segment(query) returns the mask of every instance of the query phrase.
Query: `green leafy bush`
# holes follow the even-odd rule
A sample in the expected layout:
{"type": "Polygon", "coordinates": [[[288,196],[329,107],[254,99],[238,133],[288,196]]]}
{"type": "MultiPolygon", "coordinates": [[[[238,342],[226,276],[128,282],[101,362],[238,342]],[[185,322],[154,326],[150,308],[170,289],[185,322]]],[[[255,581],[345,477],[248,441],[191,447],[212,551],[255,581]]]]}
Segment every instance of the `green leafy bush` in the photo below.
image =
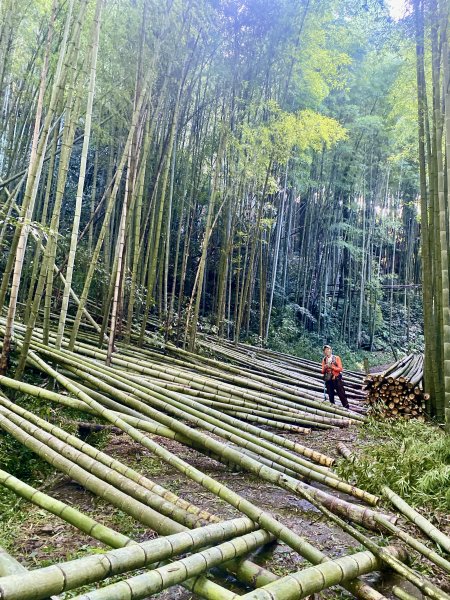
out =
{"type": "Polygon", "coordinates": [[[354,451],[356,459],[353,463],[343,460],[339,462],[338,472],[346,478],[355,480],[357,484],[371,492],[379,494],[383,485],[387,485],[413,506],[430,509],[450,510],[450,438],[438,427],[413,420],[407,421],[402,420],[381,422],[371,419],[363,427],[354,451]]]}

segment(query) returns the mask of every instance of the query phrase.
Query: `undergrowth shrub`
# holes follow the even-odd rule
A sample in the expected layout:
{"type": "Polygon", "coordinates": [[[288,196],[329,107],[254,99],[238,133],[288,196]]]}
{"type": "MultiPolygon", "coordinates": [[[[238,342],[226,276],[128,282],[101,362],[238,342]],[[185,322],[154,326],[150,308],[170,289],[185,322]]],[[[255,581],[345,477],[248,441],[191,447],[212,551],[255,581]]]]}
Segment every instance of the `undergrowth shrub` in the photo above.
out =
{"type": "Polygon", "coordinates": [[[354,448],[355,462],[351,463],[345,460],[339,461],[338,472],[346,478],[355,480],[360,487],[379,495],[383,485],[387,485],[411,505],[431,511],[435,509],[450,510],[450,437],[436,426],[412,420],[380,421],[370,419],[361,429],[361,434],[354,448]]]}

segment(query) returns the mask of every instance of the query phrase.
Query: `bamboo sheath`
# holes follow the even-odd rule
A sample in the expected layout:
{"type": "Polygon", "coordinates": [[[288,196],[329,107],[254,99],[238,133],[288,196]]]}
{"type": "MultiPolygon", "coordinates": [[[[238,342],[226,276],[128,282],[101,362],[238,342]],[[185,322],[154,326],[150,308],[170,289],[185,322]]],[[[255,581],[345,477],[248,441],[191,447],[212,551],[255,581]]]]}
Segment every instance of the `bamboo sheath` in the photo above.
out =
{"type": "Polygon", "coordinates": [[[407,504],[403,499],[392,491],[388,486],[383,486],[382,491],[383,495],[388,498],[395,507],[421,530],[431,539],[435,542],[444,550],[448,553],[450,553],[450,538],[443,533],[433,525],[424,517],[407,504]]]}
{"type": "MultiPolygon", "coordinates": [[[[329,559],[305,540],[284,526],[267,512],[263,511],[228,488],[184,462],[183,460],[167,451],[152,440],[144,436],[80,391],[64,377],[49,366],[32,351],[30,351],[30,357],[45,372],[52,376],[62,385],[75,395],[83,400],[108,420],[125,431],[134,439],[140,442],[146,447],[178,470],[214,493],[248,516],[262,527],[286,543],[315,565],[329,559]]],[[[373,590],[362,583],[357,581],[347,585],[361,598],[374,598],[373,590]]]]}

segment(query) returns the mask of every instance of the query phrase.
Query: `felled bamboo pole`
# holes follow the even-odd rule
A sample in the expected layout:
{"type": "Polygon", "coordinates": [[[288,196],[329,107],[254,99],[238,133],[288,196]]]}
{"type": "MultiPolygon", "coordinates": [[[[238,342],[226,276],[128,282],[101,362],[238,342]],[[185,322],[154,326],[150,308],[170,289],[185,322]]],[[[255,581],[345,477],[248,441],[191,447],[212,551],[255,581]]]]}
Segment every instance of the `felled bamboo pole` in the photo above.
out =
{"type": "MultiPolygon", "coordinates": [[[[29,571],[22,565],[16,559],[6,552],[6,550],[0,546],[0,578],[8,576],[15,576],[23,577],[29,571]]],[[[45,600],[59,600],[53,596],[49,598],[45,596],[45,600]]]]}
{"type": "MultiPolygon", "coordinates": [[[[228,379],[228,383],[238,384],[246,388],[259,391],[270,395],[274,392],[282,398],[292,400],[305,407],[318,408],[326,408],[328,412],[338,414],[348,419],[349,413],[345,409],[341,409],[336,406],[318,400],[308,399],[305,394],[296,394],[294,388],[287,391],[285,386],[281,386],[274,388],[264,382],[248,380],[243,377],[234,376],[226,379],[228,379]]],[[[204,383],[204,378],[196,374],[180,376],[180,372],[175,369],[167,367],[161,368],[154,364],[150,366],[144,361],[137,359],[133,361],[124,360],[115,355],[112,360],[112,365],[127,368],[138,373],[153,375],[158,375],[158,377],[172,381],[180,381],[187,380],[193,383],[204,383]]],[[[98,351],[91,348],[83,348],[78,346],[75,348],[94,359],[104,360],[106,355],[103,351],[98,351]]],[[[220,390],[226,384],[221,381],[216,383],[210,379],[207,386],[220,390]]],[[[364,421],[364,417],[352,413],[350,418],[360,421],[364,421]]]]}
{"type": "MultiPolygon", "coordinates": [[[[216,339],[214,342],[209,343],[201,341],[199,346],[203,346],[210,350],[223,356],[230,357],[241,364],[250,365],[265,373],[269,372],[286,381],[301,380],[299,376],[299,370],[303,377],[307,376],[311,379],[320,379],[320,367],[318,362],[308,361],[304,359],[295,358],[289,355],[269,351],[254,347],[249,347],[250,356],[246,358],[234,347],[232,348],[228,345],[224,345],[222,340],[219,344],[216,339]],[[260,355],[270,356],[269,360],[265,359],[261,360],[260,355]]],[[[356,385],[360,387],[362,376],[358,373],[346,370],[346,381],[351,385],[356,385]]],[[[171,345],[167,345],[171,351],[175,353],[179,353],[179,349],[171,345]]]]}
{"type": "MultiPolygon", "coordinates": [[[[39,491],[10,474],[0,469],[0,484],[9,489],[19,496],[48,511],[74,526],[81,531],[103,543],[113,548],[118,548],[126,546],[134,542],[129,537],[117,532],[110,528],[99,523],[85,514],[61,501],[51,497],[44,493],[39,491]]],[[[0,570],[0,577],[6,574],[0,570]]]]}
{"type": "Polygon", "coordinates": [[[24,567],[2,547],[0,545],[0,577],[4,577],[10,575],[21,575],[27,572],[27,569],[24,567]]]}
{"type": "MultiPolygon", "coordinates": [[[[291,600],[292,598],[301,599],[333,586],[350,580],[356,576],[363,575],[381,569],[381,560],[368,551],[364,551],[307,568],[288,575],[271,584],[240,597],[243,600],[291,600]]],[[[395,548],[390,550],[395,553],[395,548]]]]}
{"type": "Polygon", "coordinates": [[[382,516],[377,514],[374,519],[388,531],[403,541],[422,555],[445,571],[450,574],[450,562],[437,553],[432,550],[412,536],[405,532],[382,516]]]}
{"type": "Polygon", "coordinates": [[[386,496],[397,509],[420,529],[431,539],[435,542],[444,550],[448,553],[450,553],[450,538],[433,525],[428,520],[415,510],[405,501],[387,486],[383,486],[382,491],[383,495],[386,496]]]}
{"type": "MultiPolygon", "coordinates": [[[[0,426],[37,453],[43,458],[79,482],[80,484],[108,500],[113,504],[143,523],[160,533],[184,530],[178,524],[160,514],[155,513],[149,506],[137,503],[129,496],[129,502],[121,500],[124,496],[122,492],[113,488],[107,483],[102,486],[95,485],[98,480],[93,474],[88,477],[84,475],[85,471],[69,460],[63,457],[64,453],[60,445],[58,449],[61,456],[49,447],[42,448],[42,443],[37,442],[26,433],[27,427],[22,421],[20,424],[21,430],[14,429],[14,423],[8,423],[8,419],[0,419],[0,426]]],[[[272,574],[265,569],[257,568],[249,561],[244,561],[243,563],[227,565],[231,570],[239,570],[240,575],[245,582],[254,581],[256,577],[263,582],[271,579],[272,574]]],[[[196,524],[190,519],[180,519],[189,524],[196,524]]]]}
{"type": "MultiPolygon", "coordinates": [[[[263,511],[222,484],[207,476],[160,446],[155,442],[142,434],[80,391],[64,377],[45,363],[31,350],[30,355],[35,363],[39,365],[42,370],[54,378],[76,396],[79,397],[108,420],[122,429],[132,437],[181,472],[222,498],[255,521],[262,527],[283,541],[311,562],[315,564],[328,559],[325,555],[299,536],[284,526],[267,512],[263,511]]],[[[366,584],[357,581],[348,584],[355,593],[364,598],[373,598],[373,594],[368,592],[366,584]]],[[[367,519],[369,510],[365,509],[364,513],[367,519]]]]}
{"type": "Polygon", "coordinates": [[[168,502],[167,509],[170,510],[170,505],[176,506],[180,507],[183,511],[195,515],[202,521],[207,521],[218,522],[218,518],[188,502],[180,498],[136,471],[119,461],[102,452],[56,426],[51,424],[8,400],[0,398],[0,405],[21,417],[36,425],[59,439],[92,459],[113,470],[132,481],[138,486],[137,488],[141,487],[157,495],[168,502]]]}
{"type": "MultiPolygon", "coordinates": [[[[189,513],[156,494],[136,481],[132,480],[86,454],[72,447],[5,408],[1,408],[0,415],[7,415],[8,419],[34,438],[47,446],[66,459],[79,466],[99,479],[109,483],[121,492],[147,506],[178,523],[191,527],[197,527],[203,524],[204,520],[196,514],[189,513]]],[[[96,493],[95,489],[90,489],[96,493]]],[[[147,525],[152,525],[147,521],[147,525]]]]}
{"type": "MultiPolygon", "coordinates": [[[[197,438],[197,442],[202,442],[204,441],[198,434],[173,420],[169,420],[170,418],[160,415],[144,405],[135,402],[133,405],[146,413],[175,427],[182,433],[184,439],[188,439],[193,435],[197,438]]],[[[318,470],[318,474],[310,475],[311,472],[309,468],[310,463],[306,463],[301,459],[294,456],[285,454],[291,459],[299,461],[301,471],[306,476],[311,476],[325,483],[330,482],[330,478],[338,480],[338,477],[328,470],[318,466],[311,465],[318,470]]],[[[95,379],[91,376],[85,375],[91,383],[96,382],[98,386],[116,395],[122,401],[127,401],[128,397],[110,385],[104,384],[96,378],[95,379]]],[[[11,386],[17,389],[27,390],[29,393],[34,387],[29,385],[24,386],[20,383],[4,378],[3,383],[11,386]]],[[[345,482],[341,482],[340,487],[345,491],[355,492],[355,488],[350,488],[345,482]]],[[[270,453],[269,458],[277,460],[281,460],[274,453],[270,453]]],[[[291,466],[291,461],[284,461],[287,467],[291,466]]],[[[251,447],[255,450],[259,449],[258,444],[251,447]]],[[[236,436],[230,436],[232,441],[237,440],[236,436]]],[[[213,432],[221,432],[216,427],[213,432]]],[[[330,483],[332,487],[338,484],[330,483]]],[[[0,385],[2,381],[0,378],[0,385]]]]}
{"type": "Polygon", "coordinates": [[[259,416],[250,414],[236,410],[225,410],[224,412],[229,415],[241,420],[252,423],[256,423],[278,429],[304,435],[310,432],[311,430],[297,425],[293,425],[277,421],[259,416]]]}
{"type": "MultiPolygon", "coordinates": [[[[340,514],[351,514],[354,519],[362,518],[368,524],[372,526],[374,522],[366,519],[365,520],[364,511],[359,510],[361,509],[355,505],[350,505],[343,501],[339,501],[331,497],[327,500],[327,494],[311,488],[311,492],[317,497],[321,497],[321,501],[326,502],[333,510],[344,511],[340,514]]],[[[185,426],[177,420],[171,419],[169,422],[165,416],[159,413],[155,415],[154,411],[151,416],[183,434],[196,439],[199,443],[203,443],[206,438],[198,435],[200,434],[196,431],[191,429],[186,430],[185,426]]],[[[287,481],[285,477],[280,479],[279,474],[268,473],[269,480],[273,480],[274,475],[281,485],[290,491],[295,491],[296,487],[301,484],[297,481],[287,481]],[[269,478],[271,474],[273,478],[269,478]]],[[[223,451],[229,460],[230,458],[231,451],[225,447],[224,449],[217,445],[217,442],[208,438],[209,449],[216,452],[220,456],[223,451]],[[216,449],[210,446],[216,446],[216,449]]],[[[40,348],[42,347],[45,353],[50,356],[56,357],[61,356],[64,362],[74,362],[73,359],[68,359],[66,355],[68,355],[60,351],[52,351],[46,347],[44,347],[40,344],[35,344],[40,348]]],[[[351,493],[355,495],[361,493],[347,484],[335,483],[333,479],[327,479],[333,487],[343,487],[351,493]]],[[[249,459],[244,459],[247,465],[247,468],[261,474],[266,472],[265,470],[261,470],[259,466],[252,461],[250,463],[249,459]]],[[[96,377],[101,372],[102,378],[106,377],[105,373],[107,372],[108,367],[101,367],[97,365],[96,377]]],[[[117,387],[118,383],[123,389],[124,385],[120,383],[121,376],[116,373],[112,383],[117,387]]],[[[286,463],[285,459],[269,456],[270,459],[275,458],[279,463],[282,459],[285,467],[291,468],[292,466],[291,462],[286,463]]],[[[362,491],[362,497],[369,499],[369,502],[376,502],[376,498],[362,491]]],[[[237,438],[231,438],[231,441],[237,441],[238,444],[242,444],[242,441],[237,438]]],[[[312,476],[317,479],[320,475],[308,473],[308,476],[312,476]]],[[[186,412],[192,412],[192,408],[185,406],[186,412]]],[[[118,393],[116,389],[112,389],[110,385],[109,390],[116,394],[118,393]]],[[[217,413],[219,417],[223,420],[224,417],[222,413],[217,413]]],[[[222,426],[222,422],[219,419],[218,423],[222,426]]],[[[239,464],[240,459],[237,456],[238,460],[237,464],[239,464]]],[[[298,469],[299,467],[295,465],[294,469],[298,469]]],[[[101,384],[97,379],[97,385],[101,384]]],[[[37,357],[33,356],[35,362],[37,357]]],[[[217,432],[217,427],[213,430],[217,432]]],[[[77,363],[79,364],[80,360],[78,359],[77,363]]],[[[86,369],[89,367],[85,366],[83,367],[86,369]]],[[[149,387],[148,383],[145,387],[149,387]]],[[[245,435],[244,431],[241,435],[245,435]]],[[[48,365],[45,366],[48,370],[48,365]]]]}
{"type": "Polygon", "coordinates": [[[353,526],[345,522],[338,516],[330,511],[323,505],[310,496],[307,491],[303,491],[303,497],[306,499],[331,520],[341,527],[344,531],[348,533],[355,539],[361,543],[370,551],[395,571],[421,590],[425,594],[435,600],[450,600],[450,596],[440,589],[425,577],[418,574],[404,564],[388,551],[359,531],[353,526]]]}
{"type": "MultiPolygon", "coordinates": [[[[121,377],[117,375],[114,378],[106,374],[106,368],[98,367],[95,371],[97,379],[97,385],[125,402],[129,401],[130,397],[120,393],[117,387],[137,395],[141,398],[163,409],[168,409],[176,416],[193,420],[188,414],[181,412],[176,401],[166,399],[170,404],[162,406],[152,394],[152,397],[137,390],[139,386],[135,383],[135,388],[121,382],[121,377]],[[106,386],[98,380],[99,376],[109,382],[106,386]],[[111,385],[115,384],[116,388],[111,385]]],[[[373,505],[377,503],[376,497],[327,475],[312,470],[299,464],[292,462],[296,457],[283,458],[267,449],[264,453],[266,457],[298,472],[307,477],[323,483],[329,486],[364,499],[373,505]]],[[[216,446],[215,454],[222,455],[218,443],[210,438],[206,438],[197,431],[186,426],[178,420],[152,410],[148,415],[182,434],[195,440],[199,443],[208,443],[210,449],[214,451],[212,446],[216,446]]],[[[200,426],[220,435],[239,445],[243,445],[242,440],[239,436],[226,432],[220,427],[221,421],[217,417],[213,420],[207,419],[214,425],[208,426],[203,420],[198,422],[200,426]]],[[[253,451],[262,452],[261,446],[248,442],[243,446],[253,451]]],[[[255,472],[259,472],[257,466],[247,462],[247,468],[255,472]]],[[[187,413],[196,414],[195,408],[183,406],[187,413]]],[[[222,448],[224,456],[231,454],[228,447],[222,448]]],[[[284,486],[288,483],[283,478],[280,485],[284,486]]],[[[76,368],[77,374],[81,375],[81,370],[76,368]]],[[[141,408],[143,410],[149,411],[151,407],[141,408]]],[[[84,377],[93,378],[92,374],[84,377]]],[[[215,413],[220,417],[222,413],[215,413]]],[[[289,489],[293,492],[292,485],[289,489]]]]}
{"type": "MultiPolygon", "coordinates": [[[[202,406],[192,401],[182,403],[183,397],[174,393],[169,395],[159,388],[134,378],[124,377],[112,369],[93,361],[88,361],[81,366],[80,359],[73,358],[64,353],[54,353],[50,350],[46,350],[47,356],[53,356],[56,360],[69,366],[69,370],[86,381],[114,395],[123,402],[130,404],[132,400],[130,393],[137,394],[141,400],[151,401],[164,410],[170,410],[180,416],[178,410],[184,410],[182,417],[189,419],[196,424],[200,424],[197,419],[202,419],[201,428],[215,426],[215,433],[219,432],[218,427],[231,434],[238,433],[241,440],[237,443],[242,445],[244,440],[265,447],[269,452],[274,451],[288,460],[293,460],[298,464],[336,478],[333,474],[319,466],[306,461],[301,458],[281,449],[273,444],[257,438],[252,435],[254,431],[259,432],[263,430],[249,426],[249,432],[244,430],[241,423],[232,418],[227,416],[220,412],[211,410],[211,417],[204,413],[202,406]],[[127,395],[119,393],[119,389],[127,391],[127,395]],[[100,376],[106,383],[99,381],[100,376]]],[[[135,401],[133,406],[141,411],[147,410],[147,415],[155,419],[156,413],[149,413],[150,407],[145,408],[142,404],[135,401]]],[[[156,420],[160,420],[160,414],[156,420]]]]}
{"type": "MultiPolygon", "coordinates": [[[[282,437],[275,434],[250,425],[248,424],[247,429],[258,436],[270,441],[278,443],[277,444],[304,455],[307,457],[320,464],[325,464],[329,466],[333,463],[333,459],[295,442],[282,437]]],[[[44,349],[45,351],[46,346],[41,345],[37,342],[34,342],[36,348],[40,350],[44,349]]],[[[33,365],[33,360],[32,356],[29,356],[29,360],[33,365]]],[[[73,358],[77,360],[80,358],[73,354],[73,358]]],[[[18,325],[17,330],[21,329],[18,325]]]]}
{"type": "Polygon", "coordinates": [[[392,591],[395,596],[401,600],[417,600],[416,596],[414,596],[401,588],[398,586],[393,586],[392,591]]]}
{"type": "Polygon", "coordinates": [[[342,442],[338,442],[337,447],[338,452],[347,460],[350,462],[354,462],[355,458],[353,454],[349,448],[343,443],[342,442]]]}
{"type": "MultiPolygon", "coordinates": [[[[125,597],[131,600],[141,600],[188,579],[195,577],[216,566],[220,565],[225,561],[244,555],[256,547],[261,546],[264,532],[257,531],[200,552],[145,573],[99,589],[76,596],[73,600],[121,600],[125,597]]],[[[237,600],[241,596],[231,593],[229,597],[237,600]]]]}
{"type": "MultiPolygon", "coordinates": [[[[243,537],[253,530],[256,525],[249,519],[241,517],[232,520],[210,525],[190,531],[186,531],[144,542],[140,544],[134,543],[126,547],[65,562],[34,570],[25,574],[7,576],[0,579],[0,597],[4,600],[38,600],[52,594],[59,594],[122,573],[147,566],[160,561],[167,560],[185,552],[195,550],[208,545],[219,543],[226,539],[243,537]]],[[[253,548],[263,545],[270,536],[260,529],[253,548]]],[[[215,586],[215,588],[226,595],[226,589],[215,586]]]]}
{"type": "Polygon", "coordinates": [[[52,465],[69,476],[93,493],[105,499],[112,504],[145,525],[164,534],[185,530],[183,526],[157,512],[149,506],[133,498],[90,473],[45,444],[24,431],[24,425],[18,426],[8,418],[5,408],[0,408],[0,427],[52,465]]]}
{"type": "Polygon", "coordinates": [[[348,427],[349,423],[343,420],[331,419],[320,417],[314,415],[308,416],[308,413],[293,413],[280,411],[274,412],[267,409],[258,408],[258,405],[252,407],[248,407],[244,404],[243,406],[234,406],[234,404],[216,401],[199,402],[207,406],[220,409],[224,411],[234,410],[238,410],[243,413],[247,413],[264,417],[270,419],[281,421],[285,421],[293,424],[297,423],[319,428],[344,427],[348,427]]]}

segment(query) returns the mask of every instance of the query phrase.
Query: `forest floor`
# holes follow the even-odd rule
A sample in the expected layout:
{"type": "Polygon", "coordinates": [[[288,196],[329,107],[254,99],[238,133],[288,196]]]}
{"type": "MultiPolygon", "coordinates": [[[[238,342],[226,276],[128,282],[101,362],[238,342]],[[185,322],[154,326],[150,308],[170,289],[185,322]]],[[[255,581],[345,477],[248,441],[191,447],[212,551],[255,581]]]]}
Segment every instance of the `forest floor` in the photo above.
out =
{"type": "MultiPolygon", "coordinates": [[[[362,549],[352,538],[325,518],[319,511],[308,503],[275,486],[263,483],[255,477],[242,472],[237,472],[174,441],[156,437],[158,442],[204,472],[214,477],[257,505],[273,514],[294,531],[303,536],[333,559],[362,549]]],[[[13,555],[23,557],[24,565],[31,569],[82,556],[93,551],[103,551],[100,544],[38,508],[21,502],[3,527],[7,547],[13,555]]],[[[224,518],[240,516],[235,509],[172,468],[156,460],[148,451],[124,434],[100,433],[91,435],[88,441],[103,448],[107,453],[133,467],[153,480],[195,504],[224,518]]],[[[64,476],[58,475],[45,481],[41,487],[43,491],[76,507],[105,524],[140,541],[153,538],[155,534],[120,511],[86,491],[75,482],[64,476]]],[[[305,567],[306,561],[281,542],[251,558],[281,576],[305,567]]],[[[358,434],[357,427],[312,432],[298,441],[336,458],[336,444],[340,441],[351,447],[358,434]]],[[[406,582],[399,582],[393,574],[387,573],[365,577],[367,581],[388,597],[393,598],[388,591],[395,584],[400,584],[412,594],[413,590],[406,582]]],[[[198,597],[178,586],[154,596],[160,600],[190,600],[198,597]]],[[[330,600],[351,598],[342,588],[333,588],[314,597],[330,600]]],[[[445,582],[435,577],[435,583],[445,587],[445,582]]],[[[245,589],[234,588],[237,593],[244,593],[245,589]]],[[[233,582],[227,580],[226,587],[233,587],[233,582]]],[[[70,598],[69,592],[64,598],[70,598]]],[[[423,597],[416,593],[417,598],[423,597]]]]}

